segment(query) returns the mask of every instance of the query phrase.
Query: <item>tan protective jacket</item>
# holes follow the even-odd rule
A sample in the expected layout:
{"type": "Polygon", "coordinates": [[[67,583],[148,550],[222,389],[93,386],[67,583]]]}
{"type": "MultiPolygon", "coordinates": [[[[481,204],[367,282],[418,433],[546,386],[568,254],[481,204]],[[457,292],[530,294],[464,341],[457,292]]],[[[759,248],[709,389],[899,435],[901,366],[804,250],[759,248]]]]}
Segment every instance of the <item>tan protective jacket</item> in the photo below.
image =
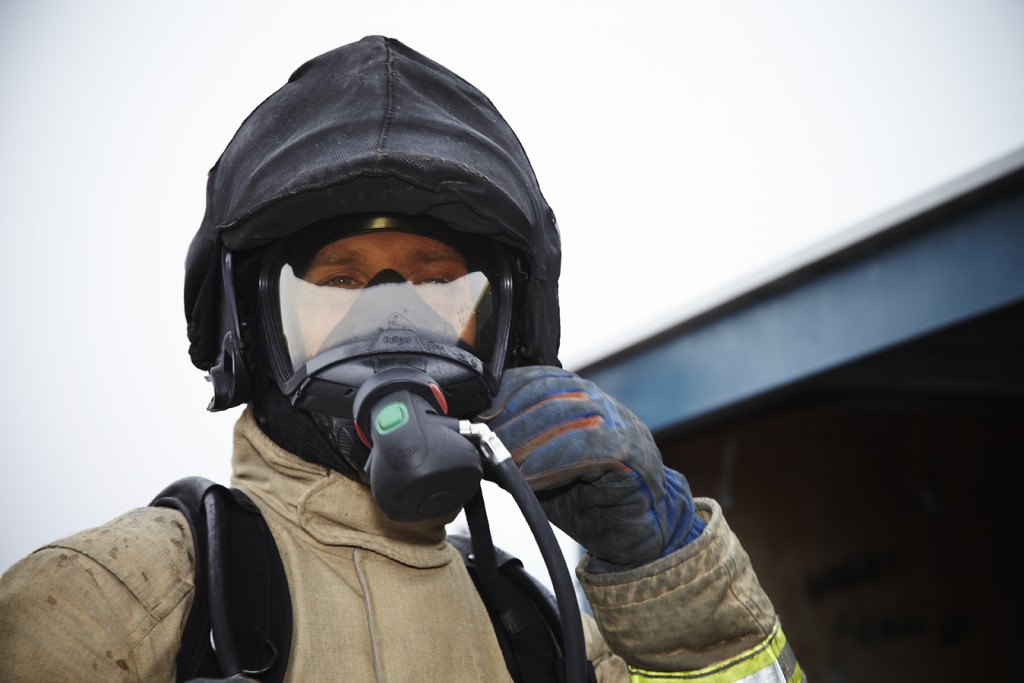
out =
{"type": "MultiPolygon", "coordinates": [[[[246,410],[236,426],[232,484],[246,492],[261,508],[281,551],[293,603],[293,641],[286,680],[293,683],[327,681],[509,681],[491,623],[457,551],[445,542],[444,522],[397,525],[382,514],[363,485],[292,456],[268,440],[246,410]]],[[[13,566],[0,581],[0,680],[10,683],[25,681],[80,681],[174,683],[175,658],[193,594],[192,538],[181,513],[165,508],[141,508],[104,525],[44,547],[13,566]]],[[[746,557],[713,501],[698,500],[698,510],[710,523],[699,539],[676,554],[640,568],[616,574],[577,572],[604,636],[589,619],[585,624],[588,651],[602,683],[645,679],[645,671],[701,671],[699,681],[736,681],[768,665],[780,672],[763,681],[797,680],[771,605],[757,583],[746,557]],[[625,661],[639,668],[628,673],[625,661]]]]}

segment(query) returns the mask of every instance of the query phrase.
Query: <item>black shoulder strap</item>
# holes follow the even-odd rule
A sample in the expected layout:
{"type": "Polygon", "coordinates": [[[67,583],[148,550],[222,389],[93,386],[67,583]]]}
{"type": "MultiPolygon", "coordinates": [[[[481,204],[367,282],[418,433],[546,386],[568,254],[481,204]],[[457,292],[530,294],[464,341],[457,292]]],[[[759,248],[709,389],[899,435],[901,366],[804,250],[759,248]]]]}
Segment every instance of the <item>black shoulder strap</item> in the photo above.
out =
{"type": "Polygon", "coordinates": [[[195,548],[195,591],[192,608],[185,626],[177,659],[177,681],[181,683],[196,678],[224,678],[237,674],[256,677],[263,683],[280,683],[284,677],[291,644],[292,615],[289,589],[280,556],[268,526],[256,506],[239,490],[230,490],[198,476],[176,481],[157,496],[150,505],[176,509],[183,513],[190,526],[195,548]]]}
{"type": "MultiPolygon", "coordinates": [[[[567,679],[561,618],[555,597],[525,569],[521,561],[492,544],[482,490],[466,503],[465,512],[471,536],[449,534],[448,540],[459,552],[485,604],[511,676],[518,683],[555,682],[562,683],[567,679]]],[[[590,681],[596,681],[596,677],[591,663],[587,662],[586,672],[590,681]]]]}
{"type": "Polygon", "coordinates": [[[497,573],[487,580],[488,572],[479,567],[470,536],[449,534],[448,540],[459,552],[485,604],[511,676],[518,683],[540,683],[548,681],[561,681],[562,651],[560,639],[561,630],[555,601],[547,589],[528,573],[518,559],[496,548],[497,573]],[[494,583],[490,588],[483,585],[489,580],[494,583]]]}

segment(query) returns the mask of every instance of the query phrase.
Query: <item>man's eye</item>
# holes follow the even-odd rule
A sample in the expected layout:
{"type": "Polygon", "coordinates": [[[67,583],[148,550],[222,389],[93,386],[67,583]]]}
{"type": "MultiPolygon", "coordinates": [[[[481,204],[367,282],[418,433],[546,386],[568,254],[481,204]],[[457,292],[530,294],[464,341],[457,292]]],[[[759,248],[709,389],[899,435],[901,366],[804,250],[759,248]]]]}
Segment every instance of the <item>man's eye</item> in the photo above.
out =
{"type": "Polygon", "coordinates": [[[347,275],[337,275],[323,279],[317,284],[320,286],[353,289],[363,288],[363,284],[356,279],[355,277],[347,275]]]}
{"type": "Polygon", "coordinates": [[[463,269],[447,268],[433,268],[427,271],[412,275],[409,279],[416,284],[449,284],[454,282],[465,276],[467,272],[463,269]]]}

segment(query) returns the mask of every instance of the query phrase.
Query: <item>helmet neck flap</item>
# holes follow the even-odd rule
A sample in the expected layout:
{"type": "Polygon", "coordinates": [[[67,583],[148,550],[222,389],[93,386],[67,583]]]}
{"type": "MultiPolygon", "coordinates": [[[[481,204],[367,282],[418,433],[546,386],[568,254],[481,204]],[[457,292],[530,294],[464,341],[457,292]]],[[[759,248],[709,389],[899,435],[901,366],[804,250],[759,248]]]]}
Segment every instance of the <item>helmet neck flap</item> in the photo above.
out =
{"type": "Polygon", "coordinates": [[[296,408],[280,391],[268,373],[256,372],[251,390],[250,403],[254,417],[263,432],[273,441],[284,449],[308,461],[339,472],[352,479],[369,483],[364,468],[369,450],[356,438],[353,420],[341,418],[296,408]]]}

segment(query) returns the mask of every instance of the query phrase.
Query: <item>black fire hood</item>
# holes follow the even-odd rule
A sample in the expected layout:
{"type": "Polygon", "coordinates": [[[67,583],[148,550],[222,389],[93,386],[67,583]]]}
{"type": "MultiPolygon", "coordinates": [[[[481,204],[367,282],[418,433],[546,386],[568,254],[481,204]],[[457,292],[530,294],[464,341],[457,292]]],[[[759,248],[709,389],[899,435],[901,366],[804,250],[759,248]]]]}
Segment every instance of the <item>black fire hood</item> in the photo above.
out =
{"type": "Polygon", "coordinates": [[[518,291],[512,365],[556,364],[560,333],[557,283],[560,267],[560,241],[554,216],[542,194],[526,154],[514,132],[485,95],[457,75],[392,38],[372,36],[314,58],[296,70],[287,83],[258,106],[243,123],[209,174],[205,218],[189,249],[186,262],[185,305],[192,362],[207,371],[215,361],[222,340],[225,292],[220,264],[222,249],[237,252],[257,249],[320,220],[346,214],[383,212],[428,215],[458,231],[490,237],[517,252],[526,272],[525,291],[518,291]]]}

